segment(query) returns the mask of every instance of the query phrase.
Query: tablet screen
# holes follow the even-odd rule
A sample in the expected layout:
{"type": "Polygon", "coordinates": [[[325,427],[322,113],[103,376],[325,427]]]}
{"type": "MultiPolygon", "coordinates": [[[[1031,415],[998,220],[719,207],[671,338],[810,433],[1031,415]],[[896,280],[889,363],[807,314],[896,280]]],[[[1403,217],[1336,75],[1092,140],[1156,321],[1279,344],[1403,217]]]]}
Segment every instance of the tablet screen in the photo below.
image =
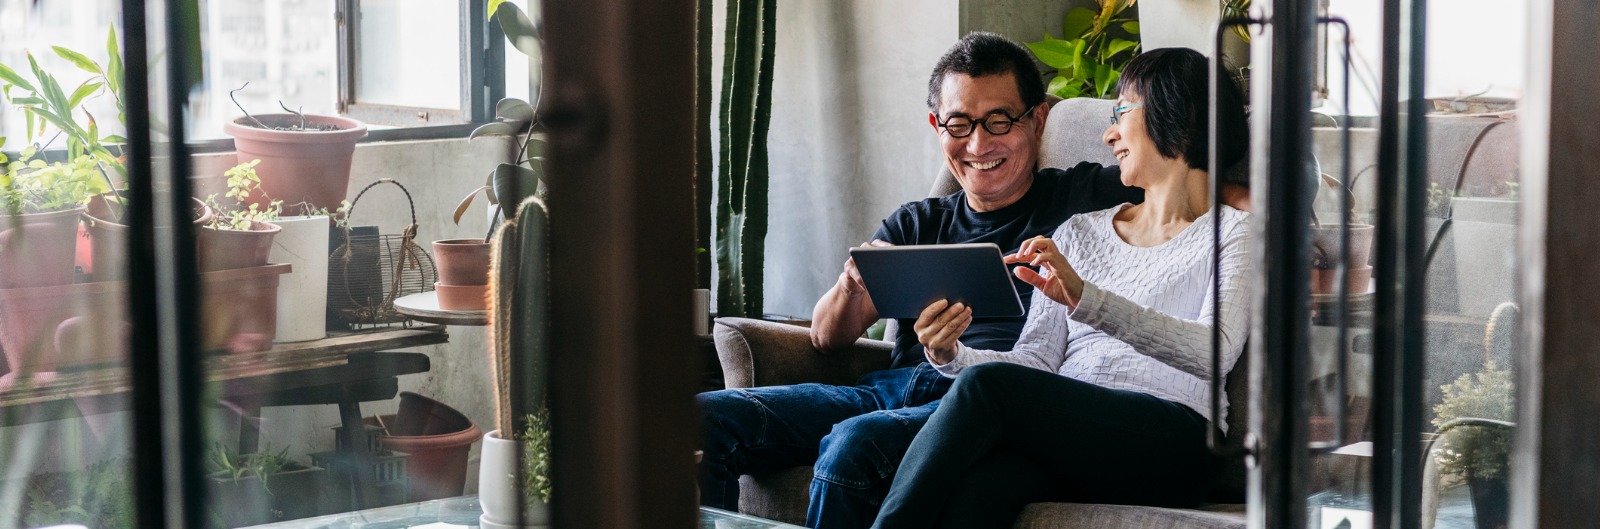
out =
{"type": "Polygon", "coordinates": [[[942,298],[972,306],[974,318],[1023,316],[1024,310],[998,246],[991,243],[974,244],[921,245],[851,248],[850,252],[881,318],[917,318],[928,305],[942,298]]]}

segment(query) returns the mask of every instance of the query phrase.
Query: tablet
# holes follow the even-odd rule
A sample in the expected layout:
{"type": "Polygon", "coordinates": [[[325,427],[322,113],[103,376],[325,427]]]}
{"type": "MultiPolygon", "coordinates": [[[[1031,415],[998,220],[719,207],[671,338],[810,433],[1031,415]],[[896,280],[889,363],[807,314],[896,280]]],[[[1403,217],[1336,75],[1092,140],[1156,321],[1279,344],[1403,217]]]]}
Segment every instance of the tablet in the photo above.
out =
{"type": "Polygon", "coordinates": [[[859,271],[881,318],[917,318],[928,305],[941,299],[964,303],[972,308],[974,318],[1004,317],[1019,317],[1025,314],[1008,268],[1003,262],[1000,247],[991,243],[973,244],[921,245],[850,248],[850,255],[859,271]]]}

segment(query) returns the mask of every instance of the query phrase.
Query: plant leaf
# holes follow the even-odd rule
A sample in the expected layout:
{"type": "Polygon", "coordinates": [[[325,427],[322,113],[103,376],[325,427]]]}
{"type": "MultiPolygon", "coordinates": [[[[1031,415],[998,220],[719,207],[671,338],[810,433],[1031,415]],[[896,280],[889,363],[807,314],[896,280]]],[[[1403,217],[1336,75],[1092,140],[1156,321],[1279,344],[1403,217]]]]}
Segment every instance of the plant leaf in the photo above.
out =
{"type": "Polygon", "coordinates": [[[1122,24],[1122,27],[1125,31],[1131,34],[1136,35],[1140,34],[1140,25],[1138,21],[1133,21],[1122,24]]]}
{"type": "Polygon", "coordinates": [[[89,73],[100,75],[105,75],[99,64],[78,52],[59,46],[51,46],[56,54],[72,63],[79,68],[89,73]]]}
{"type": "Polygon", "coordinates": [[[87,81],[76,90],[69,99],[69,107],[74,108],[78,107],[83,100],[97,91],[103,84],[99,82],[87,81]]]}
{"type": "Polygon", "coordinates": [[[502,163],[496,168],[494,177],[493,190],[498,199],[497,204],[502,205],[502,210],[507,218],[514,218],[516,208],[526,198],[533,195],[537,189],[539,174],[530,168],[507,163],[502,163]]]}
{"type": "Polygon", "coordinates": [[[1083,37],[1093,28],[1097,14],[1093,11],[1082,7],[1071,9],[1065,16],[1063,22],[1063,39],[1071,39],[1083,37]]]}
{"type": "MultiPolygon", "coordinates": [[[[521,123],[529,122],[533,120],[535,115],[535,110],[528,102],[515,98],[504,98],[496,104],[495,116],[503,120],[521,123]]],[[[518,126],[519,131],[522,127],[518,126]]]]}
{"type": "Polygon", "coordinates": [[[498,8],[505,0],[489,0],[487,7],[487,15],[492,19],[495,15],[498,8]]]}
{"type": "Polygon", "coordinates": [[[1047,36],[1045,40],[1026,44],[1039,60],[1045,64],[1055,68],[1071,67],[1073,45],[1070,41],[1054,39],[1047,36]]]}
{"type": "Polygon", "coordinates": [[[1105,59],[1115,56],[1119,53],[1134,47],[1138,46],[1139,42],[1113,38],[1106,48],[1104,55],[1105,59]]]}
{"type": "Polygon", "coordinates": [[[474,199],[481,192],[489,191],[490,186],[485,185],[475,189],[461,200],[458,204],[453,214],[453,223],[459,224],[460,220],[469,208],[474,199]]]}
{"type": "Polygon", "coordinates": [[[108,84],[114,93],[120,94],[123,81],[123,65],[116,35],[115,26],[114,24],[108,29],[107,50],[109,58],[105,76],[108,84]]]}
{"type": "Polygon", "coordinates": [[[495,18],[508,40],[520,51],[529,56],[537,56],[540,52],[540,40],[534,24],[521,9],[514,4],[501,4],[496,11],[495,18]]]}
{"type": "Polygon", "coordinates": [[[1097,97],[1106,98],[1119,75],[1110,65],[1105,64],[1101,64],[1096,67],[1095,74],[1095,88],[1097,97]]]}
{"type": "Polygon", "coordinates": [[[1050,80],[1047,86],[1046,92],[1064,98],[1070,97],[1065,94],[1066,88],[1070,81],[1068,78],[1061,75],[1057,75],[1050,80]]]}
{"type": "Polygon", "coordinates": [[[34,92],[38,91],[32,85],[7,66],[0,65],[0,79],[29,91],[34,92]]]}
{"type": "Polygon", "coordinates": [[[520,129],[511,124],[504,122],[492,122],[480,126],[473,130],[469,135],[469,141],[477,138],[481,136],[511,136],[516,134],[520,129]]]}

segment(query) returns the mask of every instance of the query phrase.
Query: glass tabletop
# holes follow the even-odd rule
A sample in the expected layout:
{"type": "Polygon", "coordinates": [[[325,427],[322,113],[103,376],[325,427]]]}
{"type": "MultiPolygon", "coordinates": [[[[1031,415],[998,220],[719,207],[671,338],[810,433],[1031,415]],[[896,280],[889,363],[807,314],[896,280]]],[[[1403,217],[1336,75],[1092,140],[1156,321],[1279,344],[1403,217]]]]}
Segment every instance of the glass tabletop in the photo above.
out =
{"type": "MultiPolygon", "coordinates": [[[[256,526],[254,528],[287,529],[444,529],[468,527],[477,527],[481,508],[475,495],[457,497],[371,509],[348,513],[323,516],[256,526]]],[[[701,507],[698,528],[703,529],[775,529],[798,528],[797,526],[709,507],[701,507]]]]}

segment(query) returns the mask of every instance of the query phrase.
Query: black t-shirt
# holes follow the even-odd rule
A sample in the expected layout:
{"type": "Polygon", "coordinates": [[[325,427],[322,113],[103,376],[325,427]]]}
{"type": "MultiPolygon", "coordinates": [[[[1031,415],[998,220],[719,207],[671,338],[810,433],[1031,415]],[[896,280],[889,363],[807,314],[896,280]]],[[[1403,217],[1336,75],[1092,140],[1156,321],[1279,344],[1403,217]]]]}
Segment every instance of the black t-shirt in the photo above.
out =
{"type": "MultiPolygon", "coordinates": [[[[896,245],[978,243],[994,243],[1006,254],[1014,253],[1026,239],[1041,235],[1049,236],[1073,214],[1103,210],[1124,203],[1138,203],[1143,201],[1143,190],[1122,185],[1119,168],[1083,162],[1068,170],[1050,168],[1037,171],[1031,188],[1018,202],[995,211],[977,212],[969,208],[964,190],[947,196],[906,203],[884,220],[874,237],[896,245]]],[[[1026,318],[976,318],[961,337],[962,343],[979,349],[1010,350],[1015,345],[1026,318]]],[[[923,350],[913,330],[914,319],[902,319],[892,354],[892,368],[909,367],[925,360],[923,350]]],[[[1029,307],[1033,287],[1013,276],[1013,281],[1025,309],[1029,307]]]]}

